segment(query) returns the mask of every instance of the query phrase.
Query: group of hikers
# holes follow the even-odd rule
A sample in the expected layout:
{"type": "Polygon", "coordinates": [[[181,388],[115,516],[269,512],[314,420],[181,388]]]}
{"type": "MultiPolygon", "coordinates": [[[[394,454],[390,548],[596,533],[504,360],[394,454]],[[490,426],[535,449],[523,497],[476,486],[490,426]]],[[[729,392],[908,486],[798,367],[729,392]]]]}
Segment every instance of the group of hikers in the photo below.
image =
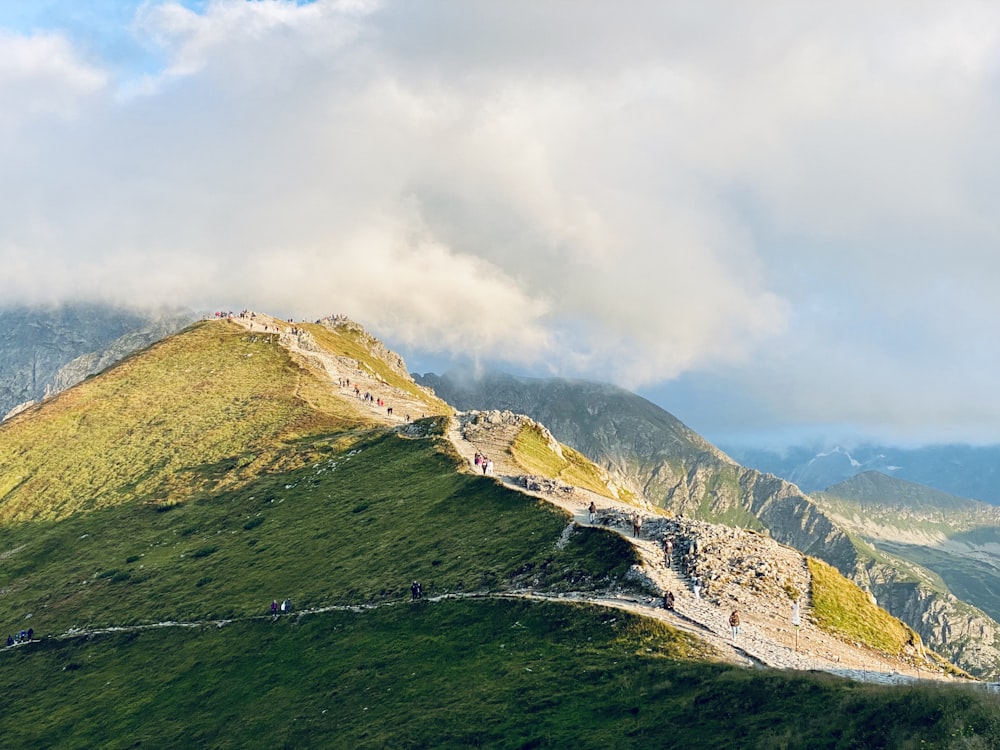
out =
{"type": "MultiPolygon", "coordinates": [[[[356,398],[363,401],[368,404],[381,408],[385,407],[387,416],[393,416],[393,407],[388,405],[384,399],[376,396],[369,391],[362,392],[359,385],[356,382],[353,386],[353,391],[356,398]]],[[[338,385],[342,387],[351,388],[351,382],[349,378],[338,378],[338,385]]],[[[405,421],[410,422],[411,418],[410,414],[405,414],[405,421]]]]}
{"type": "Polygon", "coordinates": [[[18,644],[32,641],[34,633],[33,629],[29,628],[13,635],[8,635],[6,643],[8,647],[18,644]]]}
{"type": "Polygon", "coordinates": [[[272,600],[270,611],[273,619],[277,619],[280,614],[289,614],[292,610],[292,603],[290,599],[286,597],[280,604],[277,600],[272,600]]]}
{"type": "Polygon", "coordinates": [[[478,451],[476,451],[474,457],[474,464],[477,469],[481,469],[484,475],[493,476],[494,474],[494,468],[493,461],[478,451]]]}
{"type": "MultiPolygon", "coordinates": [[[[695,574],[695,565],[699,551],[698,538],[692,538],[681,560],[684,573],[689,576],[692,593],[696,600],[701,600],[704,587],[702,580],[695,574]]],[[[664,536],[662,545],[665,566],[671,570],[674,565],[674,554],[675,546],[672,537],[668,534],[664,536]]],[[[740,631],[741,618],[738,610],[732,610],[728,620],[734,643],[740,631]]],[[[642,529],[642,516],[636,512],[628,517],[632,527],[633,536],[638,538],[642,529]]],[[[663,595],[662,599],[664,610],[675,611],[675,594],[668,590],[663,595]]],[[[595,502],[591,501],[588,508],[588,519],[591,524],[596,523],[597,517],[597,508],[595,502]]]]}

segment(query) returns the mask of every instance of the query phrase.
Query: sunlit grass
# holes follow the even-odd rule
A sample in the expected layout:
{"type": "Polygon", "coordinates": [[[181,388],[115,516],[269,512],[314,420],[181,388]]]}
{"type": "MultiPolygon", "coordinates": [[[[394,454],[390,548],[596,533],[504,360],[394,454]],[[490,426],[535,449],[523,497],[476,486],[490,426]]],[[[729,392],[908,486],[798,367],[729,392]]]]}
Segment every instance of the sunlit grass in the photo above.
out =
{"type": "Polygon", "coordinates": [[[913,646],[919,643],[919,637],[906,625],[872,602],[858,586],[845,578],[832,566],[815,558],[806,557],[811,577],[813,615],[818,626],[839,635],[893,655],[901,654],[906,646],[913,646]]]}
{"type": "Polygon", "coordinates": [[[529,473],[563,480],[568,484],[584,488],[608,497],[613,496],[600,469],[589,460],[577,451],[564,445],[560,446],[561,456],[551,447],[541,427],[537,425],[526,425],[519,432],[510,448],[513,459],[529,473]]]}

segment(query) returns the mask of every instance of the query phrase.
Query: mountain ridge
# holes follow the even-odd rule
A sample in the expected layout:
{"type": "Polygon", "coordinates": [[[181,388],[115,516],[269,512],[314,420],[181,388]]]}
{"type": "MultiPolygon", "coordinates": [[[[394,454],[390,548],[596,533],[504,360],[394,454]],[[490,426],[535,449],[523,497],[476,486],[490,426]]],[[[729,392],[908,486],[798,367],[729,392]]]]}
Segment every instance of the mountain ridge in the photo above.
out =
{"type": "Polygon", "coordinates": [[[519,410],[547,425],[557,437],[583,453],[656,504],[673,512],[727,524],[767,530],[778,540],[828,562],[890,606],[930,644],[976,674],[1000,674],[1000,626],[981,609],[959,602],[934,575],[907,560],[888,557],[841,526],[827,510],[786,480],[741,466],[717,449],[701,450],[708,443],[699,437],[679,450],[669,450],[692,432],[678,420],[646,400],[610,385],[586,383],[574,393],[574,381],[527,379],[489,373],[477,379],[418,374],[415,378],[454,404],[519,410]],[[631,406],[612,411],[590,402],[593,395],[611,393],[631,406]],[[641,436],[624,447],[613,442],[626,422],[631,434],[641,436]],[[582,415],[586,428],[571,424],[576,415],[582,415]],[[633,448],[652,450],[644,455],[628,455],[633,448]],[[960,634],[979,632],[982,643],[960,634]],[[668,431],[661,441],[657,437],[661,424],[668,431]],[[955,634],[954,643],[949,643],[949,634],[955,634]]]}
{"type": "MultiPolygon", "coordinates": [[[[0,728],[20,746],[281,746],[501,746],[585,744],[646,747],[681,738],[689,725],[702,743],[749,736],[812,748],[826,735],[868,745],[891,727],[895,737],[937,738],[951,729],[940,717],[943,705],[978,737],[992,737],[975,698],[958,708],[948,691],[936,697],[921,682],[969,682],[838,573],[764,534],[671,514],[614,484],[529,416],[459,412],[404,376],[405,364],[357,325],[342,319],[300,325],[252,313],[250,318],[207,320],[134,355],[0,425],[0,478],[22,477],[0,493],[0,508],[12,500],[26,512],[0,523],[0,594],[9,628],[32,626],[38,639],[0,650],[5,708],[0,728]],[[275,618],[266,611],[271,597],[295,600],[293,614],[275,618]],[[473,459],[477,451],[496,459],[497,476],[485,475],[473,459]],[[859,718],[853,694],[881,713],[873,723],[859,718]],[[791,669],[822,669],[852,680],[786,674],[791,669]],[[730,634],[729,611],[744,610],[742,633],[730,634]],[[677,595],[674,612],[662,608],[666,588],[677,595]],[[802,624],[791,624],[793,601],[801,601],[802,624]],[[678,546],[668,561],[662,547],[668,537],[678,546]],[[422,581],[426,596],[411,595],[412,580],[422,581]],[[928,707],[904,711],[918,694],[928,707]],[[860,681],[894,683],[894,693],[860,681]],[[68,481],[76,491],[51,495],[68,481]],[[707,713],[693,721],[692,705],[707,713]]],[[[722,505],[738,473],[721,482],[692,476],[690,487],[705,485],[722,505]]],[[[791,508],[783,497],[768,512],[791,508]]]]}

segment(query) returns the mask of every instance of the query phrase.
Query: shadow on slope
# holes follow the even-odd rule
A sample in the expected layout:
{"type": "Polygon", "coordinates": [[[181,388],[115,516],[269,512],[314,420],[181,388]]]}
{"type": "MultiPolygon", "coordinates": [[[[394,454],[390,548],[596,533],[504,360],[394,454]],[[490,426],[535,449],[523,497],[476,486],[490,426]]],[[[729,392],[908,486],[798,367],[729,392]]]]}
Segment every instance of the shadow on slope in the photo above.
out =
{"type": "Polygon", "coordinates": [[[563,512],[484,477],[456,472],[459,460],[443,438],[408,439],[382,431],[348,449],[313,444],[306,452],[310,464],[291,472],[262,476],[240,489],[176,505],[128,504],[76,515],[60,522],[33,522],[0,528],[0,595],[9,631],[32,625],[37,633],[52,633],[76,627],[239,617],[264,612],[272,599],[290,597],[300,607],[407,599],[411,580],[420,579],[427,594],[529,586],[552,590],[603,589],[625,584],[624,574],[637,558],[629,543],[609,531],[577,528],[566,545],[556,546],[569,520],[563,512]]]}
{"type": "Polygon", "coordinates": [[[172,629],[31,644],[5,656],[0,679],[5,705],[0,724],[5,740],[18,747],[213,747],[224,748],[539,747],[624,748],[673,747],[806,748],[996,747],[1000,740],[1000,724],[994,697],[965,688],[869,686],[828,676],[751,670],[692,661],[704,655],[696,645],[669,627],[624,613],[573,604],[467,600],[402,604],[361,613],[340,612],[240,623],[191,631],[172,629]]]}

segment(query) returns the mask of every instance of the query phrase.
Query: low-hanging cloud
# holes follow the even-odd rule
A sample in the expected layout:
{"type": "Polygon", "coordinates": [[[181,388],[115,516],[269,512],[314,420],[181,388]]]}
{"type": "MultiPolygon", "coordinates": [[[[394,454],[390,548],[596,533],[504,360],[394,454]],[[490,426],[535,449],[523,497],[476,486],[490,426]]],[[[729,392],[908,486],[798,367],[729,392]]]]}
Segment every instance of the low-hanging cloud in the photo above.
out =
{"type": "MultiPolygon", "coordinates": [[[[997,10],[982,3],[777,4],[637,4],[624,11],[603,3],[485,4],[210,0],[197,12],[177,2],[149,2],[138,7],[128,34],[159,63],[127,73],[82,51],[68,32],[0,33],[0,45],[18,51],[0,63],[0,204],[6,207],[0,233],[0,300],[17,303],[73,297],[207,306],[245,305],[303,318],[344,311],[399,343],[427,351],[450,352],[642,386],[702,369],[748,374],[775,409],[820,411],[831,399],[785,398],[773,382],[805,382],[820,365],[830,387],[856,379],[865,352],[880,351],[876,382],[899,382],[920,358],[942,348],[979,370],[997,364],[989,351],[962,352],[952,332],[977,325],[977,336],[996,337],[997,225],[990,197],[997,190],[997,10]]],[[[846,387],[842,413],[862,412],[881,391],[852,402],[846,387]]],[[[896,419],[904,405],[883,395],[881,419],[896,419]]]]}

